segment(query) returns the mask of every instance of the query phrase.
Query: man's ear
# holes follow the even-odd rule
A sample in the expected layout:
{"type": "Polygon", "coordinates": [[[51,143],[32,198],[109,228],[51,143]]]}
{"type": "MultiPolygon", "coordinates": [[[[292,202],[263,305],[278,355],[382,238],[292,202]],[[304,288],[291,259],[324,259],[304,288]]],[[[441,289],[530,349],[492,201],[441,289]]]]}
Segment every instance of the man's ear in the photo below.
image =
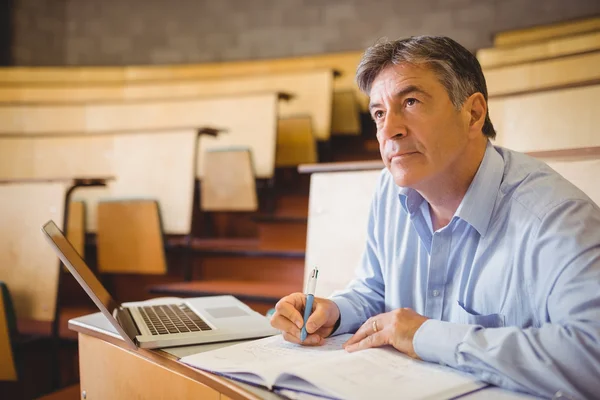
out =
{"type": "Polygon", "coordinates": [[[469,97],[465,103],[468,107],[467,109],[470,115],[469,124],[470,132],[474,134],[480,134],[482,130],[485,120],[487,113],[487,104],[484,97],[482,93],[476,92],[469,97]]]}

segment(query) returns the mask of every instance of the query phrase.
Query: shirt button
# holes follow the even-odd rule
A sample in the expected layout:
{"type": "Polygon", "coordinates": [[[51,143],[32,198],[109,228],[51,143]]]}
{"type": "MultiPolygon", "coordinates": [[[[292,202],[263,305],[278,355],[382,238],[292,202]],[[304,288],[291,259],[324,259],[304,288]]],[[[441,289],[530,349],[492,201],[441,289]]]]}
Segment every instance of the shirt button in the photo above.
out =
{"type": "Polygon", "coordinates": [[[433,290],[432,294],[434,297],[438,297],[440,294],[439,290],[433,290]]]}

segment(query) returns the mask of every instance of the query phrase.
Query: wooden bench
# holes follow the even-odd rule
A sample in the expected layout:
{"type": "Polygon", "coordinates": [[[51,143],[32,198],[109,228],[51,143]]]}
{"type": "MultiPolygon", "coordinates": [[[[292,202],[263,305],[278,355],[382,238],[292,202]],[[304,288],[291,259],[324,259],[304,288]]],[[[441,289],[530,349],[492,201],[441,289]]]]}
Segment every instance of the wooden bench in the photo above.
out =
{"type": "MultiPolygon", "coordinates": [[[[193,129],[181,129],[177,131],[142,130],[150,125],[140,113],[159,113],[154,122],[165,125],[177,120],[177,115],[159,107],[156,103],[138,103],[139,107],[125,106],[127,113],[118,106],[95,105],[111,115],[110,119],[126,121],[121,125],[95,126],[90,133],[80,134],[76,137],[30,137],[25,135],[20,138],[1,136],[0,141],[7,143],[0,146],[0,153],[7,153],[7,157],[0,162],[0,174],[12,177],[88,175],[99,172],[113,175],[117,178],[109,187],[83,193],[76,198],[88,202],[86,223],[88,233],[96,230],[95,203],[101,198],[144,197],[158,199],[161,205],[166,233],[187,234],[191,231],[192,206],[195,175],[202,179],[203,167],[202,153],[206,150],[226,146],[248,146],[252,151],[255,171],[257,179],[271,179],[274,171],[278,94],[271,93],[216,100],[216,105],[208,100],[200,100],[203,112],[196,110],[197,104],[193,100],[191,109],[175,103],[174,108],[182,114],[196,118],[205,118],[218,125],[227,126],[227,131],[219,138],[201,138],[198,142],[198,132],[193,129]],[[138,132],[110,132],[109,128],[134,129],[136,121],[141,126],[138,132]],[[232,109],[242,109],[234,118],[229,114],[232,109]],[[60,150],[64,156],[60,157],[56,150],[60,150]]],[[[42,121],[38,121],[39,135],[44,134],[42,121]]],[[[76,114],[83,110],[73,106],[76,114]]],[[[49,109],[40,106],[46,114],[49,109]]]]}
{"type": "Polygon", "coordinates": [[[522,94],[531,92],[578,86],[589,85],[600,82],[600,51],[585,54],[581,54],[560,58],[522,64],[501,67],[483,71],[487,82],[488,94],[490,99],[502,96],[522,94]]]}
{"type": "Polygon", "coordinates": [[[552,38],[541,42],[528,43],[516,46],[506,47],[497,47],[481,49],[477,51],[477,57],[482,67],[487,71],[497,67],[528,62],[544,60],[596,51],[600,50],[600,32],[595,31],[578,35],[552,38]]]}
{"type": "Polygon", "coordinates": [[[368,98],[360,92],[354,81],[357,66],[363,52],[344,52],[329,54],[279,59],[210,63],[191,65],[151,66],[103,67],[18,67],[0,68],[0,85],[9,85],[13,86],[49,83],[67,83],[71,85],[98,83],[111,83],[160,81],[178,79],[202,79],[225,78],[240,76],[250,76],[260,74],[275,74],[316,69],[332,69],[339,72],[341,76],[334,80],[334,92],[353,90],[363,112],[368,110],[368,98]]]}
{"type": "MultiPolygon", "coordinates": [[[[152,82],[140,82],[102,83],[92,82],[86,85],[44,85],[22,86],[0,86],[0,102],[14,105],[32,103],[59,104],[71,104],[77,102],[104,102],[152,100],[172,100],[198,97],[253,94],[258,92],[273,91],[289,93],[293,95],[293,99],[280,105],[279,115],[283,117],[294,117],[300,115],[308,115],[313,119],[314,135],[320,141],[328,141],[331,131],[331,121],[334,74],[331,69],[313,69],[315,70],[246,76],[235,76],[224,79],[215,78],[200,80],[175,80],[152,82]]],[[[356,119],[358,115],[345,115],[351,121],[356,119]]],[[[351,109],[342,103],[342,109],[352,113],[351,109]]],[[[354,126],[354,135],[361,131],[358,126],[354,126]]]]}
{"type": "Polygon", "coordinates": [[[192,219],[194,183],[198,167],[197,152],[199,137],[202,133],[217,134],[212,130],[185,129],[177,131],[158,131],[146,133],[116,133],[67,137],[0,137],[0,178],[9,179],[36,178],[50,178],[58,176],[115,176],[114,180],[102,188],[94,188],[75,194],[72,198],[86,203],[86,231],[96,232],[96,216],[97,204],[100,199],[121,198],[151,198],[160,202],[166,232],[177,234],[190,234],[192,219]]]}
{"type": "MultiPolygon", "coordinates": [[[[276,124],[281,94],[273,92],[250,95],[216,97],[166,101],[145,101],[121,103],[94,103],[63,105],[56,105],[0,106],[0,135],[44,135],[48,136],[98,134],[120,132],[148,132],[160,130],[177,130],[203,127],[207,126],[226,129],[227,134],[211,138],[203,137],[199,145],[199,154],[212,147],[240,145],[250,147],[255,156],[257,176],[267,178],[273,176],[276,141],[276,124]]],[[[202,176],[202,167],[200,166],[198,175],[202,176]]]]}
{"type": "Polygon", "coordinates": [[[524,152],[573,148],[592,147],[600,145],[600,136],[597,128],[600,123],[600,85],[582,87],[549,91],[537,93],[490,99],[489,104],[490,118],[495,127],[498,134],[497,139],[498,144],[515,150],[524,152]]]}
{"type": "MultiPolygon", "coordinates": [[[[57,322],[57,299],[60,273],[58,259],[41,232],[41,226],[51,218],[62,227],[66,218],[65,204],[69,204],[71,194],[81,187],[105,184],[106,179],[90,180],[56,179],[54,180],[22,180],[0,181],[0,209],[3,225],[0,229],[0,273],[11,292],[21,333],[29,333],[26,329],[22,329],[22,323],[27,325],[27,321],[39,321],[49,328],[57,322]]],[[[58,334],[58,325],[55,330],[58,334]]]]}
{"type": "Polygon", "coordinates": [[[593,17],[582,19],[538,26],[522,29],[497,33],[494,38],[494,46],[498,47],[503,46],[509,46],[520,45],[526,43],[538,42],[558,37],[568,36],[600,30],[600,17],[593,17]]]}

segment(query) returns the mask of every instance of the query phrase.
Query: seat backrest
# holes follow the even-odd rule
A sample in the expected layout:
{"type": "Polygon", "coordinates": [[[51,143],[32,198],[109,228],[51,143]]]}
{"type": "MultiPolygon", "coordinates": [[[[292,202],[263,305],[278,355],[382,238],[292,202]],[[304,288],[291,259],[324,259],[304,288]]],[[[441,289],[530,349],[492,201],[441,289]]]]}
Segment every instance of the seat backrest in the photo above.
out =
{"type": "Polygon", "coordinates": [[[203,154],[205,174],[201,182],[201,191],[200,201],[202,211],[256,211],[258,207],[255,176],[253,168],[252,155],[249,149],[239,148],[224,148],[219,150],[214,149],[203,154]]]}
{"type": "Polygon", "coordinates": [[[361,171],[328,172],[316,173],[311,174],[307,243],[306,247],[305,284],[313,267],[319,267],[319,279],[316,289],[316,295],[326,297],[336,290],[343,289],[354,276],[365,248],[368,217],[371,203],[380,170],[365,170],[361,171]]]}
{"type": "Polygon", "coordinates": [[[306,116],[304,117],[280,118],[278,121],[278,127],[276,157],[276,166],[280,167],[293,166],[308,163],[317,163],[317,151],[315,138],[312,127],[312,121],[310,117],[306,116]]]}
{"type": "Polygon", "coordinates": [[[15,358],[12,347],[11,341],[13,332],[15,332],[15,323],[14,312],[12,308],[12,304],[8,290],[4,282],[0,282],[0,381],[17,381],[17,371],[15,363],[15,358]]]}
{"type": "Polygon", "coordinates": [[[158,203],[153,200],[117,200],[113,201],[102,201],[98,203],[97,249],[98,253],[98,272],[104,273],[166,274],[167,270],[164,242],[158,203]]]}
{"type": "Polygon", "coordinates": [[[358,135],[361,133],[360,110],[355,91],[349,90],[339,91],[335,92],[333,97],[334,105],[332,116],[332,121],[331,125],[332,133],[338,135],[358,135]]]}

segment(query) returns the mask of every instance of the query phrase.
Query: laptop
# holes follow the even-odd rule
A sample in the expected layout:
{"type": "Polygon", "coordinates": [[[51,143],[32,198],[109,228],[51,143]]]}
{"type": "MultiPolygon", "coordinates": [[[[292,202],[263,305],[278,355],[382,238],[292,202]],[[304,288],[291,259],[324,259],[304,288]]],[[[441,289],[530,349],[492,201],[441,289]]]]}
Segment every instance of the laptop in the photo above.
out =
{"type": "Polygon", "coordinates": [[[106,317],[125,341],[131,349],[144,348],[151,349],[165,347],[209,343],[264,337],[279,334],[277,330],[271,327],[268,319],[232,296],[212,296],[184,299],[157,299],[147,303],[131,303],[126,306],[117,303],[110,295],[55,223],[51,220],[45,224],[42,229],[50,244],[64,264],[100,310],[106,317]]]}

